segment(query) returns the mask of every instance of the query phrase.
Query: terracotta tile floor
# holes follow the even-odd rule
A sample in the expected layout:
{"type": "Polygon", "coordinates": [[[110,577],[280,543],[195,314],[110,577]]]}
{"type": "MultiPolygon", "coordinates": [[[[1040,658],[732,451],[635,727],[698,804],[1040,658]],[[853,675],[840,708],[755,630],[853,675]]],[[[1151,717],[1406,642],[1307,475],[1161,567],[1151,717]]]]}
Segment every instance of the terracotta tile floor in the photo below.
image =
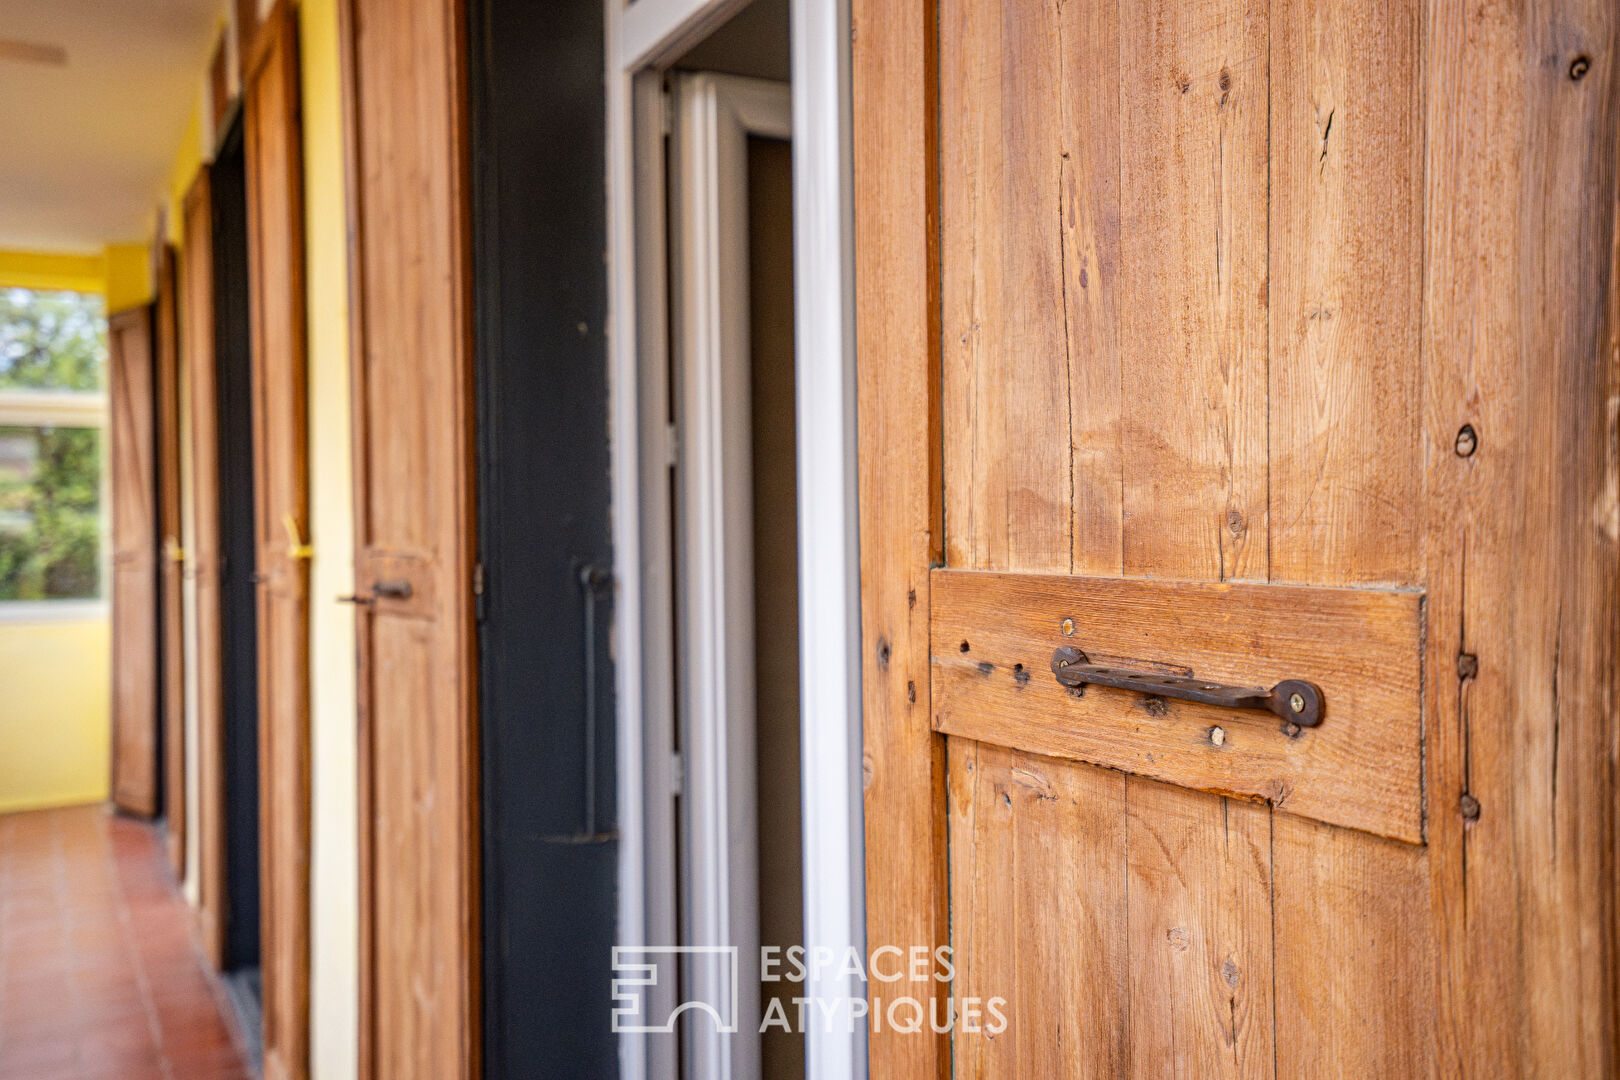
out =
{"type": "Polygon", "coordinates": [[[191,940],[189,908],[179,894],[154,827],[114,816],[98,805],[0,816],[0,1080],[221,1080],[251,1077],[239,1052],[224,993],[191,940]]]}

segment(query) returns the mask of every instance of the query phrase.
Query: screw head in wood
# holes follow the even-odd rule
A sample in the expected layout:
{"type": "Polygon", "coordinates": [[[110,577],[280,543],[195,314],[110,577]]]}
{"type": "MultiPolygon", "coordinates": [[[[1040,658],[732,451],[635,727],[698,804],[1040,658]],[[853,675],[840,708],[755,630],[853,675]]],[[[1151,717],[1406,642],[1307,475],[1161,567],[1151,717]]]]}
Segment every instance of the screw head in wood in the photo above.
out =
{"type": "Polygon", "coordinates": [[[1475,453],[1478,443],[1477,433],[1471,425],[1465,424],[1457,434],[1454,446],[1456,454],[1461,457],[1470,457],[1475,453]]]}
{"type": "Polygon", "coordinates": [[[1299,692],[1295,692],[1290,696],[1289,701],[1290,708],[1296,713],[1300,713],[1304,711],[1306,704],[1305,698],[1299,692]]]}
{"type": "Polygon", "coordinates": [[[1299,725],[1292,722],[1289,722],[1284,725],[1283,731],[1286,736],[1290,738],[1298,737],[1303,730],[1299,725]]]}
{"type": "Polygon", "coordinates": [[[1225,731],[1219,726],[1212,726],[1209,731],[1209,736],[1211,744],[1216,747],[1223,746],[1225,739],[1225,731]]]}
{"type": "Polygon", "coordinates": [[[1060,630],[1064,636],[1072,636],[1075,631],[1075,625],[1072,618],[1064,618],[1060,625],[1060,630]]]}

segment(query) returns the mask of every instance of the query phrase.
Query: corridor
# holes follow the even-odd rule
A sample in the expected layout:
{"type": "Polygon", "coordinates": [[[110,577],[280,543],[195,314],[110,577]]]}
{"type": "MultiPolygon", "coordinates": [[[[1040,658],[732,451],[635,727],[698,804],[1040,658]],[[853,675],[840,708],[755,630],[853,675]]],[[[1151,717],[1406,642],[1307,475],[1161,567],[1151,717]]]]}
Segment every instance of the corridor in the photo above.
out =
{"type": "Polygon", "coordinates": [[[189,912],[163,856],[159,834],[153,826],[117,816],[99,805],[0,815],[0,1080],[232,1080],[249,1077],[223,988],[208,971],[192,939],[189,912]]]}

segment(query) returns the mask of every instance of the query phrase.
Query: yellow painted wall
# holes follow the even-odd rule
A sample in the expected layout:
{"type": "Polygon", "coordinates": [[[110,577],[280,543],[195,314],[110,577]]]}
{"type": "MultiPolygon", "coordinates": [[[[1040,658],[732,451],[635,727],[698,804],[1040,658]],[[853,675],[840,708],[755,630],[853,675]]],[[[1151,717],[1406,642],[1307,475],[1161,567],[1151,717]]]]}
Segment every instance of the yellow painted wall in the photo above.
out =
{"type": "Polygon", "coordinates": [[[5,707],[0,709],[0,812],[104,801],[108,795],[110,763],[110,660],[109,628],[105,605],[87,604],[88,614],[69,618],[54,616],[23,622],[0,621],[0,684],[5,686],[5,707]]]}
{"type": "MultiPolygon", "coordinates": [[[[20,604],[0,603],[0,687],[4,687],[4,707],[0,709],[0,813],[106,800],[110,778],[110,637],[106,604],[99,602],[57,601],[20,604]]],[[[108,288],[111,250],[100,255],[0,251],[0,287],[102,293],[108,288]]],[[[119,287],[127,296],[134,288],[126,258],[119,256],[119,287]]]]}
{"type": "Polygon", "coordinates": [[[144,244],[117,244],[106,247],[103,258],[104,263],[106,308],[109,314],[150,302],[154,294],[151,272],[151,256],[149,247],[144,244]]]}

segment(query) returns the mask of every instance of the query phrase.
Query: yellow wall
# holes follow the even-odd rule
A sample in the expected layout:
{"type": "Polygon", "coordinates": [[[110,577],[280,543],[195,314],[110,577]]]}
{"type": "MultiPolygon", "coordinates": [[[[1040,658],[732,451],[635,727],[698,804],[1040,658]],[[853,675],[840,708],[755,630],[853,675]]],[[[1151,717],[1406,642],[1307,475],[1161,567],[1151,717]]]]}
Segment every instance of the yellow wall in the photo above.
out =
{"type": "MultiPolygon", "coordinates": [[[[4,686],[5,706],[0,711],[0,812],[102,801],[108,796],[110,765],[110,639],[106,604],[100,602],[58,601],[0,605],[0,686],[4,686]]],[[[109,250],[101,255],[0,251],[0,287],[104,293],[109,285],[109,268],[116,260],[122,297],[135,289],[127,256],[109,250]]]]}
{"type": "Polygon", "coordinates": [[[108,795],[110,760],[110,651],[106,606],[92,603],[87,614],[69,618],[51,616],[24,622],[0,621],[0,684],[5,685],[5,707],[0,709],[0,812],[104,801],[108,795]]]}

